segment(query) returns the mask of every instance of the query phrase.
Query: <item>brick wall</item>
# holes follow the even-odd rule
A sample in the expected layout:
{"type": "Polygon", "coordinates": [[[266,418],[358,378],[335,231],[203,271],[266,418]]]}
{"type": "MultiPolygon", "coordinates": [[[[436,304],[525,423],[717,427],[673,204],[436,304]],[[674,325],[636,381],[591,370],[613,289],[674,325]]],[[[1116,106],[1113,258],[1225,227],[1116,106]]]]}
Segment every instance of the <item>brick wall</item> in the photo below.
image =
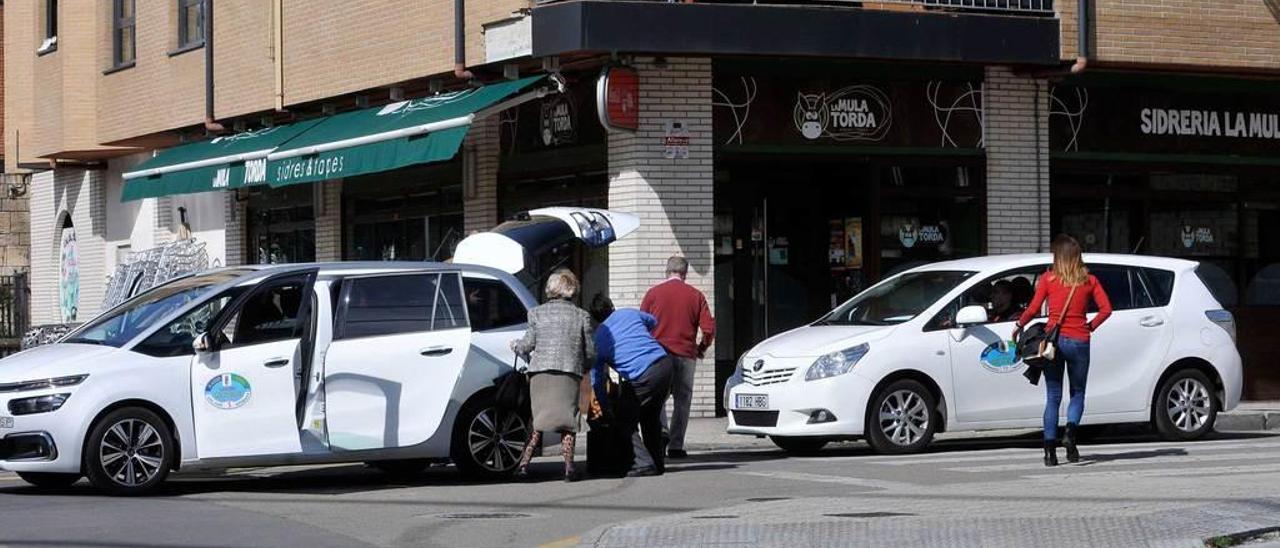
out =
{"type": "Polygon", "coordinates": [[[987,67],[983,91],[985,119],[984,136],[987,159],[987,247],[990,254],[1047,251],[1050,226],[1049,204],[1048,98],[1046,81],[1015,75],[1008,67],[987,67]],[[1037,162],[1037,131],[1039,147],[1037,162]],[[1039,117],[1037,121],[1037,101],[1039,117]]]}
{"type": "Polygon", "coordinates": [[[225,217],[226,221],[225,240],[225,266],[239,266],[246,263],[245,252],[245,245],[247,219],[246,203],[237,199],[237,192],[225,192],[225,217]]]}
{"type": "MultiPolygon", "coordinates": [[[[1167,64],[1280,70],[1280,4],[1272,0],[1174,0],[1148,1],[1120,0],[1092,0],[1094,5],[1092,41],[1095,58],[1106,63],[1167,64]]],[[[1076,1],[1067,0],[1055,2],[1061,20],[1062,58],[1074,58],[1078,53],[1076,1]]]]}
{"type": "Polygon", "coordinates": [[[464,180],[464,232],[468,234],[485,231],[493,227],[499,219],[497,198],[498,174],[501,149],[500,143],[499,116],[495,114],[473,124],[464,145],[463,162],[469,161],[467,154],[475,154],[475,197],[466,197],[466,184],[464,180]]]}
{"type": "Polygon", "coordinates": [[[6,195],[0,195],[0,275],[6,275],[16,271],[27,271],[30,264],[30,228],[29,199],[26,195],[12,198],[6,195]]]}
{"type": "Polygon", "coordinates": [[[32,325],[61,322],[59,299],[60,223],[65,215],[69,215],[75,228],[79,254],[79,305],[77,321],[86,321],[98,312],[104,295],[106,275],[105,206],[105,183],[102,171],[72,169],[38,172],[33,177],[30,193],[31,217],[31,305],[32,325]]]}
{"type": "MultiPolygon", "coordinates": [[[[713,235],[713,187],[711,61],[707,59],[669,58],[664,66],[656,66],[652,59],[642,58],[635,63],[640,75],[640,129],[634,133],[611,133],[608,140],[609,208],[641,216],[639,231],[609,246],[609,292],[618,307],[637,306],[647,288],[664,279],[666,258],[678,253],[690,260],[689,283],[703,291],[714,308],[713,235]],[[664,158],[664,127],[669,122],[682,122],[690,133],[689,158],[671,159],[664,158]]],[[[698,366],[692,410],[694,416],[713,416],[715,409],[715,366],[709,358],[698,366]]],[[[706,355],[714,356],[714,349],[706,355]]]]}
{"type": "Polygon", "coordinates": [[[316,183],[317,191],[321,194],[316,198],[315,209],[315,250],[317,262],[338,261],[342,260],[342,239],[341,198],[343,181],[339,179],[316,183]]]}
{"type": "MultiPolygon", "coordinates": [[[[5,150],[4,143],[5,134],[4,121],[4,101],[1,99],[5,96],[4,77],[4,57],[3,53],[4,35],[4,5],[0,2],[0,158],[4,155],[5,150]]],[[[0,171],[3,171],[3,166],[0,162],[0,171]]]]}

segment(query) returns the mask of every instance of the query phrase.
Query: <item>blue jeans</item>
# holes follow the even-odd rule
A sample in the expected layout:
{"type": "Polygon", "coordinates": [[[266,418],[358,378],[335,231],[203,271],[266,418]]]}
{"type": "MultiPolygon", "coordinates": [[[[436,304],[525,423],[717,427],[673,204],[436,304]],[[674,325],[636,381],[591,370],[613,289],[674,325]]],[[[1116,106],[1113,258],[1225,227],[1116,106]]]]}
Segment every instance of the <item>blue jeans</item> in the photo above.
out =
{"type": "Polygon", "coordinates": [[[1079,424],[1084,411],[1085,395],[1090,358],[1090,342],[1059,336],[1057,348],[1058,355],[1055,360],[1044,368],[1044,377],[1046,390],[1046,402],[1043,419],[1045,441],[1057,440],[1059,413],[1063,390],[1063,379],[1064,367],[1069,381],[1070,397],[1067,420],[1069,424],[1079,424]]]}

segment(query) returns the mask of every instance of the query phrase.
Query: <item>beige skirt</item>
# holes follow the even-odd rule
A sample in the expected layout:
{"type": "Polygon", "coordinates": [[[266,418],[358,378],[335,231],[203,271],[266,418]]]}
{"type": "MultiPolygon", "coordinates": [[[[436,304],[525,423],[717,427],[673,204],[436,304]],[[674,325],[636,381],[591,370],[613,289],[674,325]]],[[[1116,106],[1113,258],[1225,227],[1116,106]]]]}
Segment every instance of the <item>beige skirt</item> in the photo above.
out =
{"type": "Polygon", "coordinates": [[[546,371],[532,374],[530,378],[530,394],[534,429],[543,432],[576,432],[578,422],[577,417],[581,378],[577,376],[560,372],[546,371]]]}

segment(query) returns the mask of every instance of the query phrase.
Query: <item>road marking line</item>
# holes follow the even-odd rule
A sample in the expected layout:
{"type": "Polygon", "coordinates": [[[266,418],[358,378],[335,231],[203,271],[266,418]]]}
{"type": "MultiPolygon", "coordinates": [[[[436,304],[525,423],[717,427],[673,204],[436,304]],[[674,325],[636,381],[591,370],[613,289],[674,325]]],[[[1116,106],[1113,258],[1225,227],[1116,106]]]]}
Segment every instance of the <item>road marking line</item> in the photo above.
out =
{"type": "MultiPolygon", "coordinates": [[[[1159,455],[1147,457],[1137,457],[1113,460],[1099,460],[1083,466],[1075,465],[1071,468],[1081,468],[1127,466],[1139,466],[1153,464],[1186,464],[1208,462],[1260,460],[1280,460],[1280,453],[1247,453],[1245,454],[1170,455],[1159,455]]],[[[1043,469],[1043,463],[1039,462],[946,468],[947,471],[971,473],[1003,472],[1010,471],[1043,469]]],[[[1081,456],[1083,461],[1088,462],[1090,457],[1107,455],[1086,454],[1081,456]]]]}
{"type": "Polygon", "coordinates": [[[21,481],[21,478],[16,476],[12,476],[14,477],[0,477],[0,481],[21,481]]]}
{"type": "Polygon", "coordinates": [[[1280,464],[1262,464],[1258,465],[1226,466],[1186,468],[1165,468],[1145,470],[1122,470],[1087,472],[1076,472],[1022,475],[1024,479],[1046,480],[1050,479],[1077,480],[1082,478],[1131,477],[1150,477],[1173,476],[1196,477],[1210,475],[1224,475],[1254,473],[1266,473],[1271,472],[1280,473],[1280,464]],[[1189,472],[1194,476],[1188,476],[1189,472]]]}
{"type": "Polygon", "coordinates": [[[539,545],[538,548],[566,548],[580,544],[580,536],[572,536],[539,545]]]}
{"type": "Polygon", "coordinates": [[[820,483],[830,483],[882,489],[887,490],[909,490],[919,487],[912,483],[844,476],[824,475],[797,472],[775,471],[773,472],[734,472],[735,474],[786,480],[815,482],[820,483]]]}
{"type": "MultiPolygon", "coordinates": [[[[933,455],[929,458],[859,461],[865,463],[890,466],[906,466],[920,464],[946,464],[966,462],[1000,461],[1007,460],[1012,456],[1039,456],[1043,450],[1039,449],[1020,448],[1011,450],[1001,450],[997,455],[992,452],[982,452],[978,455],[968,451],[962,455],[952,456],[933,455]]],[[[1255,443],[1239,443],[1228,445],[1205,446],[1199,443],[1171,444],[1167,446],[1153,446],[1145,449],[1153,450],[1168,449],[1184,450],[1190,453],[1203,453],[1233,449],[1273,449],[1280,450],[1280,443],[1255,443]]],[[[1132,452],[1119,445],[1090,445],[1082,447],[1092,455],[1121,455],[1132,452]]]]}

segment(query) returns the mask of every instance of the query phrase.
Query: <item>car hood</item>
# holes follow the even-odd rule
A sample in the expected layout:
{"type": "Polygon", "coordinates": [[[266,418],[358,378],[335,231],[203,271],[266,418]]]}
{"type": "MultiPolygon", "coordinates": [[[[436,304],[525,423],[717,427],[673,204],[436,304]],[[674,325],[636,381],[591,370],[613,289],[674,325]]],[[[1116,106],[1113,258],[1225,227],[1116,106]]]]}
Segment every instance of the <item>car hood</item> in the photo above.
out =
{"type": "Polygon", "coordinates": [[[747,353],[747,357],[769,356],[781,358],[802,357],[815,357],[886,337],[894,330],[896,326],[835,326],[811,325],[797,328],[774,336],[758,344],[747,353]]]}
{"type": "Polygon", "coordinates": [[[121,351],[115,347],[96,345],[59,343],[36,347],[10,356],[0,360],[0,383],[17,382],[88,373],[92,373],[91,369],[101,365],[101,361],[109,355],[121,351]]]}

